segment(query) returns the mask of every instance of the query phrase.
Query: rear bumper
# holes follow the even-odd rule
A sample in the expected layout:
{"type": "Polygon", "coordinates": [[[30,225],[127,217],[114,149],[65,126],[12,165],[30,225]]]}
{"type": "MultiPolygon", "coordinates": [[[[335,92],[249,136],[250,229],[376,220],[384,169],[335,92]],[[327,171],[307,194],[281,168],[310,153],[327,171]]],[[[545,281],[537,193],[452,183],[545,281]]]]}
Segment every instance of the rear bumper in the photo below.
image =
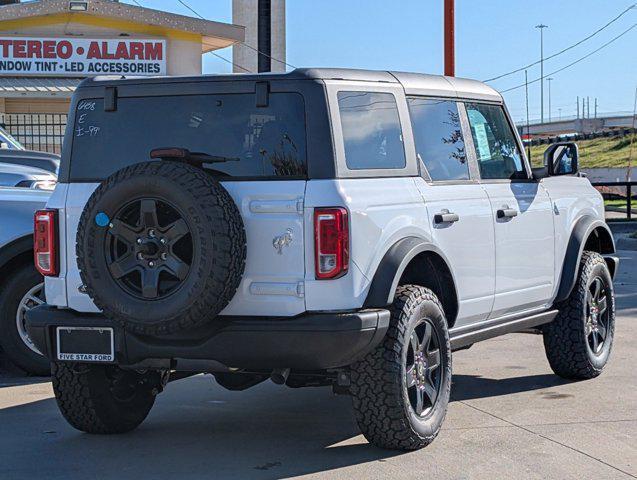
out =
{"type": "Polygon", "coordinates": [[[99,314],[79,313],[71,310],[42,305],[27,312],[27,331],[35,344],[51,361],[56,359],[56,326],[112,327],[114,331],[115,363],[122,366],[153,368],[169,368],[186,371],[222,371],[232,368],[266,371],[278,368],[289,368],[295,370],[318,370],[347,366],[359,359],[378,345],[388,329],[390,314],[388,310],[372,309],[349,313],[310,313],[290,318],[221,317],[209,326],[197,331],[160,338],[140,336],[125,331],[115,322],[99,314]]]}

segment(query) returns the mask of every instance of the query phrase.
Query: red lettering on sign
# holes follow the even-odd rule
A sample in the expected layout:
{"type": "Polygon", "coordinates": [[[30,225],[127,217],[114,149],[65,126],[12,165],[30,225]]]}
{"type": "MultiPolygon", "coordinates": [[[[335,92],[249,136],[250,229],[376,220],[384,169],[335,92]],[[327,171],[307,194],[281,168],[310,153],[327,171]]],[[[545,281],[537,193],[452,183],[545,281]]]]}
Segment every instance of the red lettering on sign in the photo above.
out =
{"type": "Polygon", "coordinates": [[[52,59],[50,58],[55,58],[56,55],[55,50],[56,46],[56,42],[54,41],[48,40],[43,42],[42,54],[43,58],[52,59]]]}
{"type": "Polygon", "coordinates": [[[61,41],[57,44],[56,51],[58,58],[65,59],[66,59],[70,58],[73,52],[72,44],[68,41],[64,40],[65,41],[61,41]]]}
{"type": "Polygon", "coordinates": [[[144,58],[144,47],[143,43],[139,42],[131,42],[130,47],[130,58],[132,59],[136,59],[143,60],[144,58]]]}
{"type": "Polygon", "coordinates": [[[163,58],[162,44],[158,43],[146,42],[145,45],[145,60],[162,60],[163,58]]]}
{"type": "Polygon", "coordinates": [[[26,41],[22,40],[15,40],[13,43],[13,56],[16,58],[25,58],[26,56],[26,41]]]}
{"type": "Polygon", "coordinates": [[[118,59],[130,59],[129,54],[127,46],[125,42],[119,42],[117,48],[116,47],[115,58],[118,59]]]}
{"type": "Polygon", "coordinates": [[[36,40],[32,40],[27,42],[27,53],[29,58],[42,58],[42,42],[36,40]]]}
{"type": "Polygon", "coordinates": [[[87,59],[92,59],[96,58],[98,59],[102,58],[98,43],[94,41],[92,41],[89,47],[88,53],[87,55],[87,59]]]}
{"type": "Polygon", "coordinates": [[[115,56],[112,54],[108,52],[108,42],[104,42],[106,41],[102,42],[102,58],[105,59],[115,59],[115,56]]]}
{"type": "Polygon", "coordinates": [[[9,45],[13,43],[9,40],[0,40],[0,45],[2,48],[2,56],[6,58],[7,57],[9,56],[9,45]]]}

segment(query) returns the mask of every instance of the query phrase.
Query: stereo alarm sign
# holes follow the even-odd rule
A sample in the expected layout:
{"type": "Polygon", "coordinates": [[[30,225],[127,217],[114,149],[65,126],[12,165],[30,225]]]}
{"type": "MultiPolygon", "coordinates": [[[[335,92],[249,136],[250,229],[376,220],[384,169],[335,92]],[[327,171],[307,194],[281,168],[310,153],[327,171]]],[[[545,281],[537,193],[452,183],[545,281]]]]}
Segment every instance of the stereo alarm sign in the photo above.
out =
{"type": "Polygon", "coordinates": [[[166,40],[146,39],[103,39],[0,37],[0,74],[16,76],[25,75],[85,76],[104,75],[166,75],[166,40]]]}

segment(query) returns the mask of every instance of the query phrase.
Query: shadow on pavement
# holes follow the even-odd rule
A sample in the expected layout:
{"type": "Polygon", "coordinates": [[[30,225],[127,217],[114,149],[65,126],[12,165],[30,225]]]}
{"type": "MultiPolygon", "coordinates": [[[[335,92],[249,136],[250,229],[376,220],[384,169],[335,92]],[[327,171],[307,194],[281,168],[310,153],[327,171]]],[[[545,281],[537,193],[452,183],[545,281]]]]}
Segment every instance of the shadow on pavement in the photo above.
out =
{"type": "Polygon", "coordinates": [[[215,385],[211,378],[202,376],[172,383],[160,397],[146,422],[137,430],[126,435],[96,436],[76,432],[63,420],[53,399],[38,401],[0,410],[0,449],[6,459],[0,469],[2,478],[98,478],[102,479],[225,478],[285,478],[371,462],[382,461],[400,453],[381,450],[371,446],[362,438],[352,414],[349,397],[333,396],[328,388],[292,390],[269,385],[258,386],[247,392],[228,392],[215,385]]]}
{"type": "MultiPolygon", "coordinates": [[[[401,453],[377,449],[366,443],[356,424],[348,397],[334,396],[328,388],[286,389],[268,384],[261,385],[245,392],[228,392],[215,385],[210,377],[200,376],[171,383],[158,400],[149,418],[139,429],[129,434],[114,436],[93,436],[74,431],[61,417],[53,399],[38,401],[0,410],[0,424],[4,433],[0,436],[0,450],[12,460],[2,465],[10,478],[40,477],[45,472],[47,478],[81,478],[99,473],[98,478],[154,478],[282,478],[325,471],[372,462],[382,462],[401,453]]],[[[515,377],[498,380],[469,375],[455,375],[451,401],[497,396],[556,386],[569,382],[549,374],[515,377]]]]}
{"type": "Polygon", "coordinates": [[[559,377],[553,374],[542,374],[540,375],[532,375],[499,379],[484,378],[478,375],[454,375],[451,396],[451,401],[458,401],[507,395],[552,387],[572,383],[572,382],[559,377]]]}

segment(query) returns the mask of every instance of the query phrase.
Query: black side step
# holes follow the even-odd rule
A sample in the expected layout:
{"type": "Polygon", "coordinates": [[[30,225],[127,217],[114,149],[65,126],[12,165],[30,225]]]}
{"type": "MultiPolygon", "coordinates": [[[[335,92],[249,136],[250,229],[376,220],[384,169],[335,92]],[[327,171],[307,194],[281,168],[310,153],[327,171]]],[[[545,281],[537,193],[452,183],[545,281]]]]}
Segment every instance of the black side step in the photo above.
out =
{"type": "Polygon", "coordinates": [[[529,316],[500,321],[496,320],[472,326],[452,328],[450,332],[450,340],[452,350],[457,350],[477,342],[485,340],[506,334],[513,333],[528,329],[551,322],[557,314],[559,310],[554,309],[529,316]]]}

